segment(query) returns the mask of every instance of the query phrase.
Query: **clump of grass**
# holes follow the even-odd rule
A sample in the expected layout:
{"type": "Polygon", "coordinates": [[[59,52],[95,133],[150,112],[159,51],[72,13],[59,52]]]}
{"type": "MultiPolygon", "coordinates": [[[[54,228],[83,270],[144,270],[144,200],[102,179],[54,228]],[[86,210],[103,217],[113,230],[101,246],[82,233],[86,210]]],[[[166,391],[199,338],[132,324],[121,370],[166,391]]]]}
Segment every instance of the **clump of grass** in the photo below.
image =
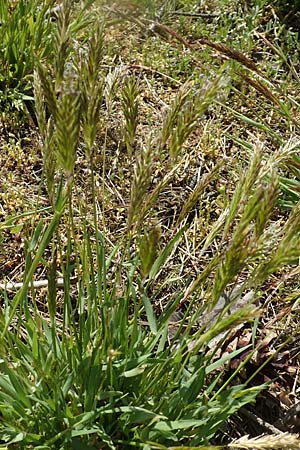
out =
{"type": "MultiPolygon", "coordinates": [[[[250,301],[228,315],[231,300],[212,326],[202,325],[207,308],[211,310],[228,288],[238,284],[239,294],[253,287],[255,300],[259,298],[258,289],[272,273],[292,263],[300,254],[298,207],[293,210],[285,226],[278,225],[275,236],[269,222],[278,194],[277,168],[289,153],[286,149],[279,151],[277,159],[263,161],[262,147],[258,145],[247,166],[240,166],[240,181],[232,195],[226,197],[227,207],[204,234],[195,252],[200,260],[197,276],[179,283],[181,267],[172,268],[171,259],[177,257],[177,250],[193,226],[186,218],[193,209],[205,209],[204,195],[207,187],[219,175],[219,164],[202,178],[183,206],[170,236],[163,237],[161,228],[152,215],[161,195],[185,160],[185,144],[202,116],[224,85],[222,77],[217,74],[215,80],[198,90],[187,83],[180,89],[165,116],[158,136],[151,136],[143,150],[133,149],[139,114],[136,102],[138,90],[135,79],[126,80],[123,89],[124,137],[133,165],[126,229],[123,239],[113,246],[99,223],[94,164],[98,127],[103,125],[105,140],[108,130],[101,116],[109,118],[117,85],[122,83],[119,70],[109,74],[99,67],[103,56],[105,36],[103,24],[96,23],[86,39],[77,42],[75,48],[69,38],[72,2],[64,1],[58,15],[55,49],[57,54],[52,66],[41,61],[36,64],[35,81],[36,108],[43,148],[44,169],[53,215],[48,225],[38,224],[27,246],[26,265],[22,287],[11,300],[4,290],[0,314],[1,348],[0,373],[0,441],[2,448],[72,449],[121,448],[157,449],[209,447],[225,422],[243,406],[253,401],[266,385],[251,386],[238,380],[238,372],[245,366],[244,361],[226,383],[221,382],[226,364],[239,354],[240,350],[217,357],[223,342],[217,341],[213,352],[209,351],[211,341],[241,323],[251,323],[260,313],[250,301]],[[90,183],[92,220],[87,205],[80,217],[72,203],[72,191],[78,149],[82,143],[85,149],[86,163],[91,173],[90,183]],[[37,267],[44,264],[44,254],[51,244],[51,256],[48,262],[47,318],[37,306],[34,290],[28,295],[37,267]],[[187,310],[174,335],[170,334],[171,315],[185,303],[187,310]],[[156,181],[152,176],[154,166],[159,163],[165,165],[161,179],[156,181]],[[58,301],[57,276],[59,271],[63,276],[62,302],[58,301]],[[62,218],[67,248],[59,247],[62,218]],[[164,289],[168,289],[168,301],[161,301],[164,289]],[[72,272],[76,273],[75,285],[70,284],[72,272]]],[[[267,446],[265,441],[243,439],[235,445],[267,446]]],[[[107,147],[104,139],[101,176],[105,175],[107,147]]],[[[105,197],[105,180],[103,176],[100,195],[105,197]]]]}

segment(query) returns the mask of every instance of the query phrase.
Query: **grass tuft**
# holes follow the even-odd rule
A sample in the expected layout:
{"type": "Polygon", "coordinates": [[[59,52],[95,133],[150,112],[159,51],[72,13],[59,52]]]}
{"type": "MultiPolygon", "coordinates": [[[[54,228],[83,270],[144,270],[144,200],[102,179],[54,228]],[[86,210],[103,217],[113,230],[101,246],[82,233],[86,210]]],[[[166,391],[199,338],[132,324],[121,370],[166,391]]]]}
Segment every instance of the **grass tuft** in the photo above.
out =
{"type": "MultiPolygon", "coordinates": [[[[255,31],[268,18],[268,33],[279,34],[265,1],[239,4],[232,18],[233,7],[227,2],[203,3],[203,12],[197,1],[168,1],[163,7],[156,1],[123,1],[119,6],[106,1],[34,1],[4,2],[0,7],[1,62],[0,82],[6,92],[27,93],[27,78],[33,86],[34,116],[39,130],[28,124],[31,148],[22,142],[17,146],[3,136],[4,179],[1,209],[11,211],[7,192],[19,201],[1,224],[0,263],[5,251],[18,253],[12,269],[6,260],[0,282],[0,449],[148,449],[299,448],[299,438],[290,432],[274,434],[275,425],[294,432],[282,410],[270,428],[273,434],[258,436],[267,421],[260,419],[259,412],[273,399],[278,404],[291,402],[288,388],[297,394],[297,348],[285,351],[291,323],[296,324],[298,262],[300,255],[300,207],[298,202],[299,152],[297,105],[285,92],[285,84],[299,82],[286,58],[255,31]],[[257,430],[250,436],[251,424],[242,424],[238,417],[244,408],[254,408],[257,430]],[[35,149],[34,180],[15,154],[16,149],[30,160],[35,149]],[[16,171],[26,175],[21,185],[30,199],[16,197],[16,171]],[[259,44],[268,52],[266,67],[252,58],[259,44]],[[275,62],[284,81],[280,86],[272,77],[275,62]],[[283,62],[289,69],[289,79],[281,70],[283,62]],[[237,73],[237,63],[243,66],[244,73],[237,73]],[[221,36],[231,36],[230,46],[221,36]],[[285,328],[281,319],[289,313],[285,328]],[[290,211],[280,209],[283,203],[290,211]]],[[[282,28],[280,32],[289,40],[292,33],[282,28]]]]}

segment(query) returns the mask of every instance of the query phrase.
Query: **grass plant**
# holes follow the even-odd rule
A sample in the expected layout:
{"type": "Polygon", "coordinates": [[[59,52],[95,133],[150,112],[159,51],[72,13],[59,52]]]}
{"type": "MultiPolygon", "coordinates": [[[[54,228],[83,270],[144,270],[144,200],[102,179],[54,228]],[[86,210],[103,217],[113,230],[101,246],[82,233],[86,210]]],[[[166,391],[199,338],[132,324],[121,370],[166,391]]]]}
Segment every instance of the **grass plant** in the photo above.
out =
{"type": "MultiPolygon", "coordinates": [[[[255,341],[264,286],[283,270],[292,271],[300,256],[299,203],[293,204],[284,221],[277,209],[283,186],[288,187],[282,170],[297,170],[299,140],[282,135],[276,142],[276,151],[270,155],[261,136],[254,139],[232,136],[232,142],[238,142],[247,161],[211,156],[211,160],[170,218],[161,214],[189,160],[194,157],[193,140],[205,140],[198,132],[206,116],[228,112],[272,139],[272,125],[238,112],[237,105],[223,105],[220,97],[232,94],[237,75],[235,66],[225,62],[213,67],[209,78],[183,80],[180,87],[172,88],[172,100],[154,117],[143,111],[142,97],[145,79],[121,67],[111,68],[111,31],[125,25],[110,18],[111,7],[102,8],[102,2],[81,2],[79,6],[70,0],[63,0],[55,12],[55,22],[48,20],[49,11],[56,6],[54,2],[19,2],[13,9],[0,8],[6,26],[0,31],[11,45],[3,80],[9,88],[19,89],[27,75],[32,76],[43,172],[40,189],[47,193],[48,216],[40,216],[39,204],[31,219],[30,234],[24,244],[23,284],[15,294],[1,284],[0,337],[0,449],[148,449],[219,448],[228,424],[244,406],[251,404],[272,381],[251,383],[255,375],[243,378],[243,371],[257,348],[255,341]],[[225,341],[240,324],[247,325],[253,338],[247,346],[224,353],[225,341]],[[19,56],[14,53],[16,36],[31,32],[34,38],[30,47],[18,46],[19,56]],[[46,292],[35,290],[35,279],[42,274],[47,279],[46,292]],[[110,141],[112,117],[119,117],[120,130],[110,141]],[[122,217],[122,233],[114,235],[114,224],[119,213],[122,217]],[[109,204],[113,192],[122,207],[114,207],[111,219],[109,204]],[[18,56],[23,72],[10,73],[18,56]],[[219,181],[225,174],[229,189],[221,189],[219,181]],[[35,20],[29,30],[26,25],[34,10],[35,20]],[[246,348],[250,352],[246,359],[237,359],[246,348]],[[225,302],[221,312],[216,308],[223,297],[225,302]],[[228,369],[234,360],[239,362],[232,372],[228,369]],[[217,185],[216,201],[211,200],[217,185]],[[237,299],[245,299],[234,309],[237,299]]],[[[277,437],[252,438],[245,436],[226,444],[233,448],[286,448],[299,448],[299,438],[287,433],[277,437]]],[[[249,83],[282,118],[286,128],[292,124],[290,110],[264,84],[266,79],[249,83]]],[[[215,44],[210,47],[248,68],[247,77],[261,74],[252,61],[224,45],[215,44]]],[[[168,2],[162,17],[186,6],[195,7],[192,2],[168,2]]],[[[132,23],[137,24],[137,5],[128,3],[132,23]]],[[[142,2],[152,21],[156,3],[142,2]]],[[[20,216],[5,220],[1,227],[5,233],[20,216]]],[[[259,12],[265,7],[265,2],[257,2],[259,12]]]]}

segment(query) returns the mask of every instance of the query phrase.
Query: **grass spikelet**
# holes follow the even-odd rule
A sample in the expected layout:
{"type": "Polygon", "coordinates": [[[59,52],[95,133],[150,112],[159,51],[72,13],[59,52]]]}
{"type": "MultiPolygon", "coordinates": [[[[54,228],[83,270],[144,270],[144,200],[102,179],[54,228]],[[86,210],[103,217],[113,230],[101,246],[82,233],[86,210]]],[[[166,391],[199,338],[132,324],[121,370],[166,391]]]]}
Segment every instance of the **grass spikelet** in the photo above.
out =
{"type": "Polygon", "coordinates": [[[263,195],[261,207],[258,211],[258,213],[255,219],[255,237],[258,241],[260,237],[261,237],[266,226],[270,218],[278,197],[278,179],[277,175],[275,171],[272,171],[270,177],[270,181],[265,190],[263,195]]]}
{"type": "Polygon", "coordinates": [[[103,26],[100,23],[95,26],[95,32],[89,40],[87,52],[80,60],[80,82],[82,101],[82,116],[83,134],[87,151],[89,157],[95,141],[99,119],[99,114],[101,105],[103,98],[103,81],[101,77],[99,77],[99,66],[103,56],[104,36],[103,26]]]}
{"type": "Polygon", "coordinates": [[[135,222],[136,226],[142,220],[141,213],[141,208],[146,192],[150,185],[151,180],[153,157],[153,148],[149,145],[142,150],[140,155],[137,159],[135,167],[132,185],[131,192],[130,204],[128,214],[128,228],[131,229],[135,222]]]}
{"type": "Polygon", "coordinates": [[[91,84],[95,80],[98,78],[99,66],[101,62],[103,57],[104,43],[104,25],[100,22],[98,22],[93,29],[93,33],[89,40],[88,45],[88,52],[86,64],[87,72],[87,78],[91,84]]]}
{"type": "Polygon", "coordinates": [[[245,174],[242,168],[240,174],[239,180],[232,199],[230,205],[229,210],[224,227],[223,234],[223,239],[225,239],[237,215],[239,210],[248,198],[251,191],[254,185],[257,181],[261,170],[262,160],[262,151],[263,149],[261,143],[257,143],[253,151],[249,166],[245,174]]]}
{"type": "MultiPolygon", "coordinates": [[[[55,119],[57,110],[57,100],[54,85],[50,80],[47,71],[44,66],[37,62],[36,67],[36,82],[35,87],[40,90],[40,95],[42,95],[44,99],[45,104],[53,118],[55,119]]],[[[42,103],[41,105],[42,98],[40,97],[38,106],[39,110],[36,112],[41,113],[42,103]]],[[[39,116],[38,119],[39,121],[39,116]]]]}
{"type": "Polygon", "coordinates": [[[265,192],[261,186],[251,196],[244,210],[240,220],[235,229],[230,245],[223,262],[220,266],[217,272],[215,282],[213,296],[216,302],[226,287],[241,271],[245,265],[248,257],[250,257],[255,245],[252,238],[252,231],[253,227],[251,223],[258,213],[262,206],[262,200],[265,192]]]}
{"type": "Polygon", "coordinates": [[[148,231],[144,233],[144,235],[140,237],[139,242],[139,255],[141,263],[141,273],[143,278],[146,278],[149,273],[152,266],[157,256],[158,245],[160,237],[161,231],[159,227],[155,226],[148,231]]]}
{"type": "Polygon", "coordinates": [[[212,326],[208,327],[208,328],[204,333],[202,329],[199,333],[199,338],[194,341],[192,346],[194,350],[208,343],[215,337],[241,323],[252,320],[259,316],[260,312],[258,308],[250,304],[245,306],[230,314],[226,317],[220,317],[218,321],[212,326]]]}
{"type": "Polygon", "coordinates": [[[55,184],[54,180],[55,176],[56,161],[56,157],[54,149],[54,140],[53,142],[54,128],[53,117],[56,117],[56,112],[57,108],[56,103],[56,98],[54,94],[52,86],[47,78],[44,68],[39,64],[34,73],[34,91],[36,110],[36,115],[41,135],[42,141],[43,171],[46,181],[49,198],[52,205],[54,205],[55,199],[55,184]],[[49,109],[52,113],[48,120],[46,118],[46,104],[49,105],[49,109]]]}
{"type": "Polygon", "coordinates": [[[127,77],[124,86],[122,90],[121,97],[122,108],[125,120],[124,133],[124,139],[127,150],[129,155],[132,155],[138,121],[138,106],[139,86],[137,80],[133,77],[127,77]]]}
{"type": "Polygon", "coordinates": [[[265,450],[293,450],[299,449],[300,445],[300,440],[298,435],[285,432],[285,433],[270,435],[259,436],[251,439],[248,435],[240,438],[229,444],[227,448],[238,449],[265,450]]]}
{"type": "Polygon", "coordinates": [[[224,79],[218,76],[215,81],[206,84],[199,89],[195,89],[187,82],[179,89],[178,93],[165,118],[161,132],[159,147],[161,151],[167,145],[170,157],[175,161],[180,154],[184,144],[196,127],[199,119],[205,112],[209,106],[213,101],[220,90],[224,88],[224,79]]]}
{"type": "Polygon", "coordinates": [[[112,103],[117,91],[121,81],[123,79],[124,75],[124,69],[120,67],[117,67],[111,71],[110,70],[105,79],[104,86],[104,96],[106,104],[107,110],[110,111],[112,106],[112,103]]]}
{"type": "Polygon", "coordinates": [[[60,168],[64,170],[66,178],[70,178],[73,172],[76,156],[76,151],[78,142],[80,123],[80,97],[79,92],[74,89],[71,89],[63,92],[58,102],[56,126],[57,157],[57,160],[60,168]]]}
{"type": "Polygon", "coordinates": [[[191,85],[187,82],[181,86],[179,90],[164,119],[163,125],[161,131],[160,137],[159,146],[160,151],[162,151],[169,139],[176,124],[179,113],[185,103],[191,92],[191,85]]]}
{"type": "Polygon", "coordinates": [[[284,265],[298,262],[298,258],[300,257],[300,204],[298,203],[292,210],[288,219],[282,230],[278,244],[274,249],[267,261],[261,261],[256,270],[256,277],[257,281],[262,282],[271,274],[284,265]]]}
{"type": "Polygon", "coordinates": [[[57,26],[56,31],[54,35],[54,40],[55,62],[54,67],[56,79],[56,88],[58,89],[63,79],[64,72],[65,66],[70,49],[70,25],[72,4],[72,0],[63,0],[59,9],[57,13],[57,26]]]}

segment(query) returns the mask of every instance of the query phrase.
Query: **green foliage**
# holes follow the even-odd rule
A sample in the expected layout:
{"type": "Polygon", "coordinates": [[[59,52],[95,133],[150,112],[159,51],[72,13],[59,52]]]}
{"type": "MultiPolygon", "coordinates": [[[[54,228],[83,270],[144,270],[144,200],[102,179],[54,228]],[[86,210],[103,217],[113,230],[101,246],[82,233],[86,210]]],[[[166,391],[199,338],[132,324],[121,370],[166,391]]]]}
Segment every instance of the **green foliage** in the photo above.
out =
{"type": "Polygon", "coordinates": [[[64,66],[70,49],[69,43],[70,39],[93,19],[93,14],[87,12],[91,2],[86,2],[79,13],[74,17],[76,6],[74,2],[64,1],[59,8],[54,0],[22,0],[14,2],[10,0],[2,0],[0,7],[0,89],[1,93],[0,97],[1,107],[8,110],[12,107],[18,110],[26,110],[26,103],[33,101],[32,78],[34,69],[36,64],[36,60],[41,61],[46,58],[50,62],[54,64],[57,82],[60,83],[64,66]]]}
{"type": "Polygon", "coordinates": [[[0,61],[1,65],[0,74],[0,89],[2,92],[1,103],[5,105],[10,104],[16,108],[23,108],[24,102],[32,99],[31,76],[33,72],[35,56],[42,58],[48,55],[51,50],[51,40],[50,38],[52,26],[49,14],[47,16],[47,12],[53,5],[54,1],[46,1],[42,3],[36,0],[12,2],[9,0],[2,0],[0,7],[0,61]]]}
{"type": "MultiPolygon", "coordinates": [[[[65,309],[63,323],[69,324],[64,330],[55,319],[50,325],[37,310],[30,312],[25,308],[25,319],[19,314],[15,319],[14,330],[5,330],[2,339],[0,373],[0,400],[2,448],[18,443],[18,448],[49,448],[76,449],[80,445],[93,449],[100,445],[113,449],[128,445],[142,446],[156,442],[165,445],[188,442],[192,445],[207,444],[223,423],[243,405],[253,400],[262,387],[254,389],[241,385],[213,392],[214,379],[209,377],[211,356],[206,351],[207,336],[191,348],[195,337],[183,334],[180,345],[167,345],[168,317],[160,321],[156,332],[150,332],[147,326],[141,324],[145,299],[141,303],[141,289],[134,285],[139,276],[130,266],[124,293],[120,298],[115,296],[113,285],[106,285],[104,295],[97,290],[91,290],[89,286],[96,283],[95,275],[88,265],[83,265],[84,277],[79,279],[79,299],[65,309]]],[[[209,331],[210,338],[237,322],[249,317],[249,308],[244,311],[240,310],[238,316],[223,320],[209,331]]],[[[100,268],[103,274],[109,269],[110,254],[100,268]]],[[[77,250],[82,254],[87,250],[89,236],[77,250]]],[[[49,289],[50,301],[55,302],[55,290],[49,289]]],[[[224,362],[220,359],[219,366],[221,370],[224,362]]],[[[2,328],[5,320],[2,314],[1,321],[2,328]]],[[[213,369],[218,368],[216,361],[213,369]]]]}
{"type": "MultiPolygon", "coordinates": [[[[207,346],[213,339],[240,323],[256,317],[256,310],[248,304],[228,316],[224,316],[204,331],[196,324],[204,309],[198,308],[186,329],[169,339],[169,322],[174,308],[182,300],[182,293],[175,291],[162,317],[157,318],[152,298],[153,282],[164,269],[171,253],[182,238],[185,228],[181,229],[164,249],[156,247],[157,231],[146,234],[140,248],[142,271],[140,276],[137,255],[125,259],[117,269],[125,281],[122,292],[118,294],[114,280],[108,282],[106,274],[110,271],[115,249],[106,257],[105,239],[96,228],[98,239],[93,241],[85,226],[82,243],[71,244],[73,234],[69,234],[70,245],[77,256],[78,282],[78,296],[74,302],[67,301],[70,284],[70,267],[68,261],[64,269],[66,296],[61,320],[58,321],[55,282],[56,263],[54,258],[49,279],[48,302],[51,321],[44,319],[38,309],[28,307],[27,294],[29,283],[47,245],[57,229],[64,203],[56,204],[56,212],[47,230],[39,225],[27,250],[34,256],[29,259],[24,287],[17,293],[11,305],[7,305],[1,314],[0,409],[2,417],[0,428],[4,448],[17,444],[19,448],[75,449],[81,446],[92,449],[101,446],[113,449],[133,445],[144,448],[185,444],[191,447],[208,444],[226,421],[244,405],[252,401],[264,386],[253,388],[238,384],[232,387],[220,384],[211,375],[215,370],[224,371],[224,357],[213,361],[207,346]],[[190,332],[194,325],[199,330],[194,333],[190,332]],[[13,319],[14,329],[8,328],[13,319]]],[[[264,249],[259,235],[250,232],[258,227],[262,233],[268,221],[261,220],[261,208],[265,208],[265,199],[275,200],[276,188],[262,183],[266,168],[260,164],[260,160],[255,154],[245,177],[246,183],[237,186],[237,191],[232,200],[233,205],[241,211],[232,217],[235,228],[223,260],[219,256],[214,263],[220,267],[215,274],[215,289],[206,293],[217,297],[244,267],[248,259],[253,264],[256,255],[264,249]]],[[[265,277],[281,265],[300,255],[300,248],[297,236],[299,214],[295,210],[282,233],[282,238],[263,269],[258,265],[258,275],[265,277]]],[[[190,296],[201,283],[205,286],[207,282],[201,277],[189,292],[190,296]]],[[[213,266],[208,264],[205,275],[213,275],[213,266]]],[[[69,230],[73,228],[71,212],[69,230]]],[[[62,120],[58,113],[55,120],[62,120]]],[[[234,357],[233,352],[226,359],[234,357]]]]}

